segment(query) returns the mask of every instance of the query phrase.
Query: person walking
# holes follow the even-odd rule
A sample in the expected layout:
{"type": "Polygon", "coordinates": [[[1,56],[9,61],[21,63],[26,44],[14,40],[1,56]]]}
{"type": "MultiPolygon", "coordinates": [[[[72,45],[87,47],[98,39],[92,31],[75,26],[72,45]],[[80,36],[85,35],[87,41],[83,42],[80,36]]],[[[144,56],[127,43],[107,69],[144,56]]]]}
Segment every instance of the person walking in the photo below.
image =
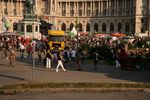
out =
{"type": "Polygon", "coordinates": [[[76,63],[77,71],[81,71],[82,70],[81,67],[82,60],[81,55],[81,50],[77,50],[76,57],[76,63]]]}
{"type": "Polygon", "coordinates": [[[38,58],[40,64],[42,61],[42,53],[41,48],[38,48],[38,53],[37,51],[38,54],[38,58]]]}
{"type": "Polygon", "coordinates": [[[28,59],[32,58],[32,48],[33,50],[31,43],[29,43],[27,47],[27,49],[28,59]]]}
{"type": "Polygon", "coordinates": [[[63,70],[63,71],[67,71],[66,70],[63,65],[62,61],[64,61],[64,59],[59,50],[57,53],[57,55],[58,63],[56,68],[56,72],[58,72],[59,66],[60,68],[60,65],[63,70]]]}
{"type": "Polygon", "coordinates": [[[98,60],[99,55],[97,51],[95,51],[93,55],[94,65],[94,70],[97,70],[97,66],[98,60]]]}
{"type": "Polygon", "coordinates": [[[9,65],[13,67],[15,66],[16,55],[15,48],[13,46],[10,51],[9,59],[10,61],[9,65]]]}
{"type": "Polygon", "coordinates": [[[50,51],[51,50],[47,50],[46,57],[46,68],[51,68],[51,63],[52,55],[50,51]]]}

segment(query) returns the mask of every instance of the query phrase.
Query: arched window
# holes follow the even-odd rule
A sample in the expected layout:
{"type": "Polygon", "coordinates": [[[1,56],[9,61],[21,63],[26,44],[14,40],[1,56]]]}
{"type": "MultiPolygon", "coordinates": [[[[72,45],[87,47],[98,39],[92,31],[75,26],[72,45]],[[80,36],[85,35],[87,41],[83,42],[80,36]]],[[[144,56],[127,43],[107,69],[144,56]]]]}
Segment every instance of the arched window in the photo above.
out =
{"type": "Polygon", "coordinates": [[[121,32],[122,28],[122,24],[120,23],[118,23],[118,32],[121,32]]]}
{"type": "Polygon", "coordinates": [[[110,25],[110,32],[114,32],[114,24],[112,22],[110,25]]]}
{"type": "Polygon", "coordinates": [[[14,23],[13,26],[13,31],[17,31],[17,23],[14,23]]]}
{"type": "Polygon", "coordinates": [[[90,32],[90,24],[88,22],[86,26],[86,31],[89,32],[90,32]]]}
{"type": "Polygon", "coordinates": [[[74,24],[72,22],[70,25],[70,32],[74,26],[74,24]]]}
{"type": "Polygon", "coordinates": [[[106,32],[106,24],[104,22],[102,25],[102,32],[106,32]]]}
{"type": "Polygon", "coordinates": [[[94,31],[97,32],[98,32],[98,24],[96,22],[94,25],[94,31]]]}
{"type": "Polygon", "coordinates": [[[79,31],[82,32],[82,25],[83,24],[79,23],[79,31]]]}
{"type": "Polygon", "coordinates": [[[27,32],[32,32],[32,25],[27,25],[27,32]]]}
{"type": "Polygon", "coordinates": [[[66,31],[66,24],[64,22],[62,25],[62,30],[65,31],[66,31]]]}
{"type": "Polygon", "coordinates": [[[36,26],[35,29],[36,32],[38,32],[38,26],[36,26]]]}
{"type": "Polygon", "coordinates": [[[125,31],[128,32],[129,32],[130,28],[130,26],[128,22],[127,22],[125,27],[125,31]]]}

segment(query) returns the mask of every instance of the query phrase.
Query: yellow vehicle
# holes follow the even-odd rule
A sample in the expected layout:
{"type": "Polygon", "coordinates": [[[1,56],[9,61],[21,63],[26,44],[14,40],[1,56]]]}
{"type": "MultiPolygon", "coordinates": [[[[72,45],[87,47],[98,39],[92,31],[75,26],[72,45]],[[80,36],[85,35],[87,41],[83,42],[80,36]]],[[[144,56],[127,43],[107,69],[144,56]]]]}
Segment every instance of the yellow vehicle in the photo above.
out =
{"type": "Polygon", "coordinates": [[[64,50],[65,45],[64,44],[64,38],[65,32],[60,30],[49,30],[48,33],[48,43],[50,47],[50,50],[59,49],[60,50],[64,50]]]}

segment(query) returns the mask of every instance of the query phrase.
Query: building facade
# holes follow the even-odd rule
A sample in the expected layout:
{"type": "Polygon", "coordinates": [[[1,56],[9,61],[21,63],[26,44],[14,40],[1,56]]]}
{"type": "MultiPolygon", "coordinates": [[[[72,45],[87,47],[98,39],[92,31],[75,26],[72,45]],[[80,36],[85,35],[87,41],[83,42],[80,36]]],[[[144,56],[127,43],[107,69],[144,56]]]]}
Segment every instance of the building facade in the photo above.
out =
{"type": "MultiPolygon", "coordinates": [[[[35,12],[35,13],[38,17],[43,19],[49,23],[52,23],[55,27],[56,29],[68,31],[72,29],[73,26],[75,26],[77,21],[78,21],[79,27],[79,31],[93,32],[108,33],[119,32],[132,34],[130,33],[137,33],[135,34],[141,33],[150,32],[150,0],[34,0],[36,1],[35,12]]],[[[17,23],[23,19],[23,16],[25,12],[25,0],[0,0],[0,17],[5,16],[10,23],[11,25],[11,29],[12,31],[16,30],[17,25],[15,24],[17,23]]],[[[3,22],[0,22],[0,30],[3,31],[3,22]]]]}

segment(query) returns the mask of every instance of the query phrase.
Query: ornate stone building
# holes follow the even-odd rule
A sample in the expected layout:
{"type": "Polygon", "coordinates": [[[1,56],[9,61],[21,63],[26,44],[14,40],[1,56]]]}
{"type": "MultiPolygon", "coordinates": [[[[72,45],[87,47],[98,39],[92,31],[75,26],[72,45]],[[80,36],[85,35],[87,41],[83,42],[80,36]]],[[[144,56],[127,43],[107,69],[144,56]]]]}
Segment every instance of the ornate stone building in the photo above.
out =
{"type": "MultiPolygon", "coordinates": [[[[129,33],[145,33],[146,31],[150,32],[150,0],[36,0],[36,10],[35,12],[39,18],[42,18],[48,22],[54,24],[55,28],[57,29],[61,29],[66,31],[71,29],[76,23],[78,16],[79,26],[79,31],[97,32],[106,33],[118,32],[129,33]]],[[[26,9],[24,5],[25,1],[26,0],[0,0],[0,19],[2,16],[6,16],[7,20],[9,20],[11,24],[11,30],[16,30],[17,25],[15,24],[18,22],[23,19],[23,15],[26,9]]],[[[1,27],[2,26],[3,22],[0,22],[1,27]]]]}

